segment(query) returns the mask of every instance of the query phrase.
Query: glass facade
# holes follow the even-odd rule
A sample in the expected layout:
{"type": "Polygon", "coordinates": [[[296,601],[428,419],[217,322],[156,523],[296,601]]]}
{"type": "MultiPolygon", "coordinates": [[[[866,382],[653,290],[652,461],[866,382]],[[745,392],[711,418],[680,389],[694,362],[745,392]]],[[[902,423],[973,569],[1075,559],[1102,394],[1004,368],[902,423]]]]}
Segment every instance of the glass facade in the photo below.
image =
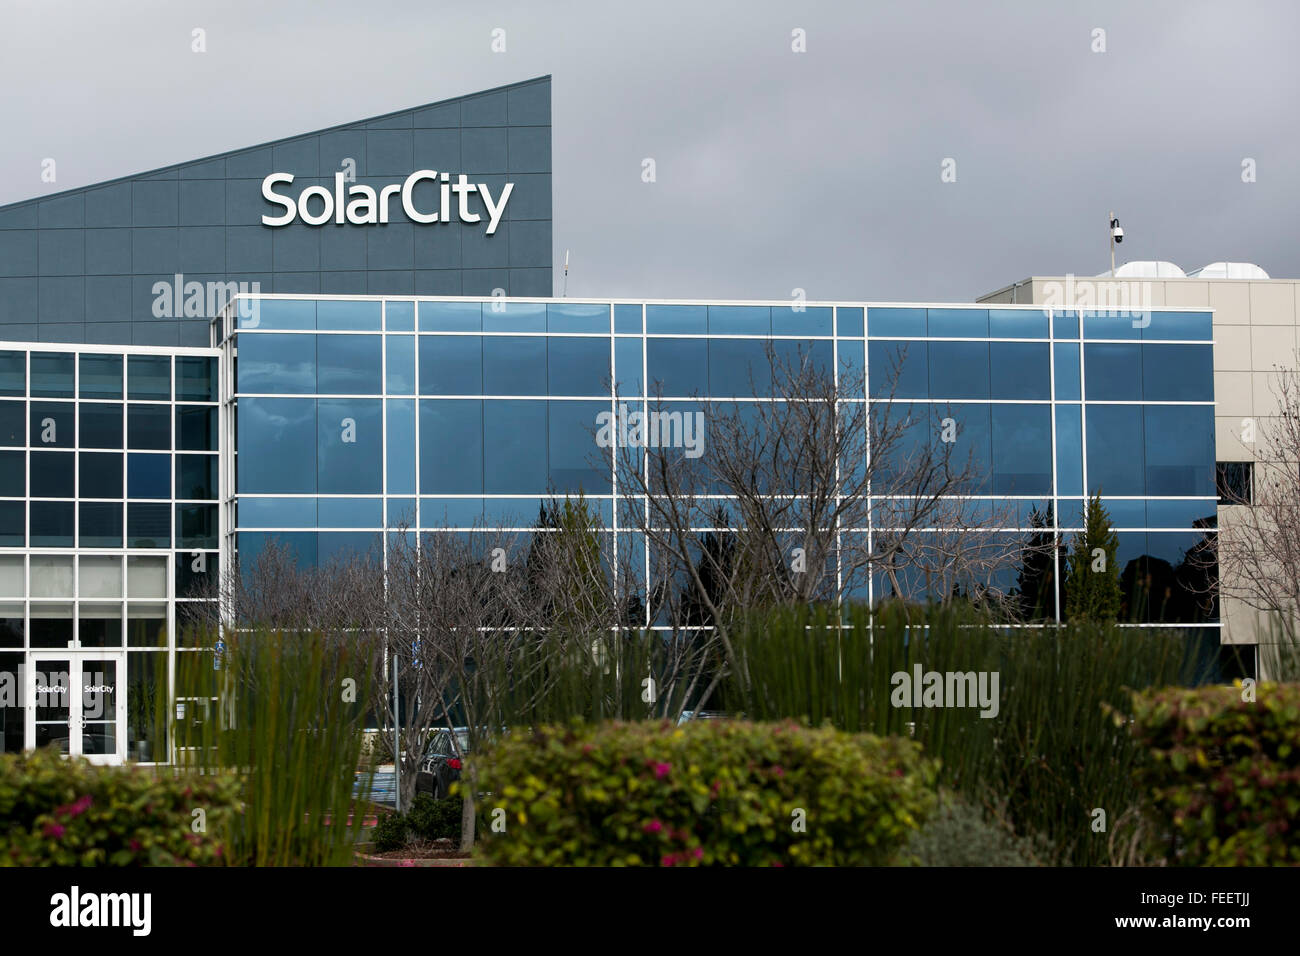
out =
{"type": "Polygon", "coordinates": [[[115,349],[111,347],[0,347],[0,678],[19,693],[0,704],[0,727],[5,751],[56,741],[64,750],[103,760],[152,760],[166,752],[142,703],[167,686],[177,629],[214,590],[219,561],[218,353],[214,350],[115,349]],[[25,726],[23,702],[29,693],[38,693],[36,713],[49,715],[25,726]],[[82,686],[82,678],[94,698],[79,699],[65,688],[82,686]],[[69,719],[85,720],[82,734],[68,734],[69,719]]]}
{"type": "MultiPolygon", "coordinates": [[[[1122,580],[1148,583],[1130,616],[1147,621],[1202,621],[1207,613],[1183,598],[1216,520],[1212,347],[1203,312],[1156,311],[1145,329],[1104,316],[1015,308],[618,302],[410,299],[266,299],[255,320],[228,315],[223,330],[234,375],[226,409],[239,436],[227,527],[242,556],[255,553],[272,537],[282,537],[306,562],[377,546],[386,528],[528,529],[550,496],[583,493],[616,532],[616,480],[595,446],[596,417],[622,402],[690,411],[728,402],[770,400],[773,391],[765,348],[863,383],[862,394],[842,399],[892,405],[909,419],[908,442],[935,441],[946,427],[976,476],[962,492],[990,515],[1009,515],[998,529],[1013,536],[1080,530],[1084,499],[1099,493],[1119,532],[1122,580]]],[[[887,595],[885,582],[873,579],[860,597],[873,601],[887,595]]],[[[844,528],[847,537],[887,528],[844,528]]]]}

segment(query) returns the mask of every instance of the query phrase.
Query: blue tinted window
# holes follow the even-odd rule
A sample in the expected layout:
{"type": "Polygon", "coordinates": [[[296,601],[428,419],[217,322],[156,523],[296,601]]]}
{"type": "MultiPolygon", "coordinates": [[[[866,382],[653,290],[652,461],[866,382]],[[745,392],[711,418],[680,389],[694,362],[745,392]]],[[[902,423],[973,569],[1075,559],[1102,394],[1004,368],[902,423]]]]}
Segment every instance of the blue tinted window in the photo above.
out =
{"type": "Polygon", "coordinates": [[[642,340],[638,338],[626,338],[620,337],[615,339],[615,348],[616,376],[619,394],[626,397],[642,396],[643,363],[642,340]]]}
{"type": "Polygon", "coordinates": [[[988,316],[988,309],[954,309],[932,308],[927,310],[928,316],[928,336],[933,337],[985,337],[989,335],[988,316]]]}
{"type": "Polygon", "coordinates": [[[754,380],[760,389],[766,388],[766,381],[774,376],[768,373],[773,370],[777,383],[788,390],[785,385],[791,375],[802,377],[805,372],[812,371],[820,377],[831,379],[834,374],[834,343],[827,340],[803,340],[783,339],[772,342],[773,360],[769,360],[760,348],[761,360],[756,360],[754,380]]]}
{"type": "Polygon", "coordinates": [[[415,330],[415,303],[408,301],[387,301],[385,305],[385,327],[387,331],[409,332],[415,330]]]}
{"type": "Polygon", "coordinates": [[[1086,396],[1090,401],[1140,401],[1142,397],[1142,367],[1141,346],[1136,344],[1089,344],[1084,346],[1084,364],[1086,396]]]}
{"type": "Polygon", "coordinates": [[[482,498],[420,498],[420,525],[424,528],[457,527],[467,528],[482,524],[484,502],[482,498]]]}
{"type": "Polygon", "coordinates": [[[547,403],[543,401],[497,401],[484,402],[484,430],[488,439],[484,444],[484,492],[491,494],[537,493],[547,489],[547,403]]]}
{"type": "Polygon", "coordinates": [[[929,397],[928,343],[924,341],[904,342],[868,342],[868,370],[872,397],[906,399],[929,397]]]}
{"type": "Polygon", "coordinates": [[[650,334],[703,334],[707,332],[707,307],[702,305],[646,305],[646,331],[650,334]]]}
{"type": "Polygon", "coordinates": [[[310,399],[244,398],[237,403],[238,453],[236,457],[238,491],[245,493],[316,493],[316,402],[310,399]]]}
{"type": "Polygon", "coordinates": [[[547,388],[547,339],[539,337],[485,336],[482,341],[484,395],[545,395],[547,388]]]}
{"type": "Polygon", "coordinates": [[[993,467],[991,455],[991,406],[984,404],[955,404],[949,405],[933,405],[932,440],[942,443],[955,434],[955,440],[951,442],[950,466],[956,473],[969,469],[967,481],[960,484],[960,490],[967,493],[986,494],[990,492],[993,467]],[[950,426],[949,418],[956,424],[955,433],[950,426]]]}
{"type": "Polygon", "coordinates": [[[31,501],[30,506],[30,543],[32,547],[74,547],[74,501],[31,501]]]}
{"type": "Polygon", "coordinates": [[[465,395],[482,395],[482,339],[474,336],[430,336],[420,335],[419,340],[419,373],[421,394],[465,395]]]}
{"type": "Polygon", "coordinates": [[[697,393],[706,395],[708,386],[708,342],[703,339],[648,339],[647,344],[647,364],[648,392],[652,397],[661,390],[663,396],[687,396],[697,393]]]}
{"type": "Polygon", "coordinates": [[[1060,339],[1079,339],[1079,321],[1077,312],[1070,310],[1050,310],[1052,314],[1052,328],[1054,337],[1060,339]]]}
{"type": "Polygon", "coordinates": [[[1052,493],[1051,409],[1046,405],[1026,405],[1000,404],[991,406],[992,422],[992,438],[993,492],[1019,495],[1052,493]]]}
{"type": "Polygon", "coordinates": [[[597,332],[608,333],[610,325],[610,317],[609,306],[605,304],[577,303],[551,303],[546,306],[547,314],[547,330],[554,332],[597,332]]]}
{"type": "Polygon", "coordinates": [[[21,547],[25,545],[26,516],[25,512],[26,506],[23,501],[0,501],[0,546],[9,547],[21,547]]]}
{"type": "Polygon", "coordinates": [[[188,549],[214,549],[218,547],[217,508],[216,504],[179,504],[175,506],[177,540],[176,547],[188,549]]]}
{"type": "Polygon", "coordinates": [[[1206,499],[1198,501],[1169,501],[1152,499],[1147,502],[1147,527],[1188,529],[1199,528],[1213,528],[1217,526],[1217,499],[1206,499]]]}
{"type": "Polygon", "coordinates": [[[416,527],[416,500],[412,498],[389,498],[386,502],[386,525],[391,528],[403,525],[412,528],[416,527]]]}
{"type": "Polygon", "coordinates": [[[1056,419],[1057,481],[1057,493],[1061,495],[1081,495],[1083,491],[1082,465],[1083,459],[1081,416],[1081,406],[1057,406],[1055,410],[1056,419]]]}
{"type": "Polygon", "coordinates": [[[1213,370],[1212,347],[1208,345],[1142,345],[1143,374],[1143,398],[1148,401],[1213,401],[1213,370]]]}
{"type": "Polygon", "coordinates": [[[242,306],[240,328],[261,328],[295,330],[311,330],[316,328],[316,300],[295,300],[259,299],[252,301],[253,315],[245,320],[242,306]]]}
{"type": "Polygon", "coordinates": [[[265,549],[268,543],[273,541],[295,559],[298,567],[314,566],[317,560],[317,534],[313,532],[245,532],[237,536],[238,558],[246,576],[256,567],[257,558],[265,549]]]}
{"type": "Polygon", "coordinates": [[[169,406],[155,405],[140,405],[130,404],[127,410],[127,447],[131,449],[150,449],[165,450],[171,448],[171,410],[169,406]]]}
{"type": "Polygon", "coordinates": [[[317,328],[321,330],[346,331],[377,331],[381,329],[381,303],[377,301],[362,301],[328,300],[322,299],[317,302],[317,328]]]}
{"type": "Polygon", "coordinates": [[[415,421],[415,402],[411,400],[389,400],[387,404],[387,443],[388,493],[393,494],[415,494],[415,464],[416,444],[415,421]]]}
{"type": "Polygon", "coordinates": [[[141,355],[132,355],[127,358],[128,382],[128,398],[135,400],[169,400],[171,396],[171,356],[141,355]]]}
{"type": "Polygon", "coordinates": [[[757,335],[766,336],[772,333],[772,308],[765,306],[708,306],[707,310],[708,314],[708,331],[712,334],[757,335]]]}
{"type": "Polygon", "coordinates": [[[991,397],[997,399],[1051,399],[1051,369],[1047,343],[994,343],[990,344],[991,397]]]}
{"type": "Polygon", "coordinates": [[[171,498],[172,473],[171,456],[162,454],[140,454],[134,453],[127,456],[127,489],[129,498],[142,499],[171,498]]]}
{"type": "Polygon", "coordinates": [[[868,308],[867,321],[867,332],[869,336],[907,336],[924,337],[926,333],[926,309],[882,308],[868,308]]]}
{"type": "Polygon", "coordinates": [[[384,502],[379,498],[320,498],[318,504],[319,526],[327,528],[378,528],[383,526],[382,514],[384,502]]]}
{"type": "Polygon", "coordinates": [[[81,398],[102,399],[121,399],[123,383],[123,357],[119,355],[102,355],[82,354],[80,358],[79,381],[79,393],[81,398]]]}
{"type": "Polygon", "coordinates": [[[615,304],[614,308],[615,328],[616,333],[641,334],[643,330],[642,323],[642,306],[638,304],[615,304]]]}
{"type": "Polygon", "coordinates": [[[420,490],[421,494],[481,494],[483,489],[483,437],[481,400],[421,400],[419,404],[420,490]]]}
{"type": "Polygon", "coordinates": [[[361,560],[374,561],[379,557],[380,537],[376,531],[356,531],[352,532],[322,532],[317,535],[317,560],[322,566],[334,561],[352,561],[361,560]]]}
{"type": "Polygon", "coordinates": [[[740,396],[769,396],[772,392],[773,367],[765,351],[766,342],[759,340],[727,339],[714,339],[709,341],[709,395],[717,397],[740,396]]]}
{"type": "MultiPolygon", "coordinates": [[[[75,357],[73,353],[48,353],[32,352],[31,357],[31,397],[52,397],[69,398],[74,397],[73,381],[75,357]]],[[[167,361],[165,356],[162,361],[167,361]]]]}
{"type": "Polygon", "coordinates": [[[930,395],[935,398],[964,399],[989,397],[989,345],[985,342],[930,342],[929,350],[930,395]]]}
{"type": "Polygon", "coordinates": [[[608,394],[610,390],[610,338],[583,338],[551,337],[546,341],[549,382],[549,395],[597,395],[608,394]]]}
{"type": "Polygon", "coordinates": [[[842,337],[860,337],[864,335],[864,309],[851,307],[838,307],[836,315],[837,329],[837,334],[842,337]]]}
{"type": "Polygon", "coordinates": [[[382,390],[382,337],[377,335],[321,335],[317,338],[317,391],[322,394],[379,394],[382,390]]]}
{"type": "Polygon", "coordinates": [[[449,302],[419,302],[419,328],[421,332],[434,331],[481,331],[483,327],[481,303],[449,302]]]}
{"type": "Polygon", "coordinates": [[[129,502],[127,506],[127,546],[133,548],[166,548],[171,546],[171,505],[161,503],[129,502]]]}
{"type": "Polygon", "coordinates": [[[1142,528],[1146,526],[1146,502],[1142,500],[1134,500],[1103,498],[1102,504],[1107,513],[1114,528],[1142,528]]]}
{"type": "Polygon", "coordinates": [[[1056,398],[1062,400],[1077,400],[1081,399],[1079,348],[1078,343],[1059,343],[1054,345],[1055,367],[1056,398]]]}
{"type": "Polygon", "coordinates": [[[40,402],[32,401],[30,405],[30,441],[32,446],[50,448],[74,448],[74,403],[40,402]]]}
{"type": "Polygon", "coordinates": [[[26,403],[21,401],[0,401],[0,446],[24,446],[26,442],[26,403]]]}
{"type": "Polygon", "coordinates": [[[78,545],[83,548],[100,547],[121,547],[123,535],[123,506],[121,502],[81,502],[79,506],[80,524],[78,545]]]}
{"type": "Polygon", "coordinates": [[[1142,319],[1121,311],[1094,311],[1084,310],[1084,339],[1139,339],[1141,335],[1141,327],[1142,319]]]}
{"type": "Polygon", "coordinates": [[[781,335],[831,336],[833,332],[832,323],[833,316],[831,307],[817,306],[803,306],[799,308],[791,306],[775,306],[771,308],[773,334],[781,335]]]}
{"type": "Polygon", "coordinates": [[[989,309],[989,335],[994,338],[1047,338],[1049,333],[1047,316],[1044,311],[1036,309],[989,309]]]}
{"type": "Polygon", "coordinates": [[[177,455],[175,461],[175,498],[182,499],[211,500],[217,498],[219,493],[218,476],[218,455],[177,455]]]}
{"type": "Polygon", "coordinates": [[[242,393],[297,394],[308,394],[316,391],[316,335],[266,334],[241,334],[238,339],[237,390],[242,393]]]}
{"type": "Polygon", "coordinates": [[[239,500],[237,519],[240,527],[289,528],[311,528],[317,525],[317,498],[252,498],[246,497],[239,500]]]}
{"type": "Polygon", "coordinates": [[[846,397],[863,397],[864,381],[864,342],[847,340],[838,342],[837,351],[839,364],[838,375],[840,394],[846,397]]]}
{"type": "Polygon", "coordinates": [[[550,401],[549,405],[549,477],[555,492],[574,493],[582,491],[588,494],[608,493],[610,489],[610,469],[601,465],[601,450],[595,443],[597,417],[600,413],[609,411],[609,403],[550,401]]]}
{"type": "Polygon", "coordinates": [[[74,497],[75,465],[75,455],[71,452],[45,451],[34,451],[30,452],[30,486],[31,497],[68,498],[74,497]]]}
{"type": "MultiPolygon", "coordinates": [[[[217,437],[217,409],[209,407],[177,406],[175,424],[176,432],[176,448],[182,450],[218,450],[217,437]]],[[[84,439],[85,419],[83,405],[83,433],[82,446],[87,445],[84,439]]],[[[121,414],[119,409],[116,414],[120,423],[121,414]]]]}
{"type": "Polygon", "coordinates": [[[1215,451],[1213,406],[1148,406],[1144,408],[1146,452],[1146,493],[1153,496],[1176,496],[1211,495],[1215,493],[1215,451]]]}
{"type": "Polygon", "coordinates": [[[1147,340],[1192,340],[1209,341],[1213,339],[1212,326],[1212,312],[1156,312],[1150,312],[1149,326],[1142,330],[1142,337],[1147,340]]]}
{"type": "Polygon", "coordinates": [[[26,493],[26,465],[24,452],[20,450],[0,451],[0,497],[24,497],[26,493]]]}
{"type": "Polygon", "coordinates": [[[1089,405],[1086,411],[1088,492],[1109,495],[1143,495],[1145,490],[1143,440],[1142,429],[1142,410],[1140,406],[1103,406],[1089,405]]]}
{"type": "Polygon", "coordinates": [[[382,492],[383,450],[382,440],[383,430],[380,399],[320,399],[317,408],[317,489],[322,494],[362,494],[382,492]]]}
{"type": "Polygon", "coordinates": [[[541,303],[508,302],[500,299],[482,305],[483,331],[512,332],[546,332],[546,305],[541,303]]]}
{"type": "Polygon", "coordinates": [[[415,394],[415,337],[404,335],[389,335],[385,337],[387,353],[386,358],[386,389],[389,394],[407,395],[415,394]]]}
{"type": "Polygon", "coordinates": [[[80,403],[78,409],[80,432],[79,443],[81,448],[110,448],[121,449],[123,445],[123,407],[119,404],[94,404],[80,403]]]}
{"type": "Polygon", "coordinates": [[[189,401],[204,402],[217,400],[217,376],[215,359],[201,356],[176,356],[176,400],[181,401],[189,401]]]}
{"type": "Polygon", "coordinates": [[[0,395],[11,396],[26,396],[26,353],[14,351],[0,351],[0,395]]]}

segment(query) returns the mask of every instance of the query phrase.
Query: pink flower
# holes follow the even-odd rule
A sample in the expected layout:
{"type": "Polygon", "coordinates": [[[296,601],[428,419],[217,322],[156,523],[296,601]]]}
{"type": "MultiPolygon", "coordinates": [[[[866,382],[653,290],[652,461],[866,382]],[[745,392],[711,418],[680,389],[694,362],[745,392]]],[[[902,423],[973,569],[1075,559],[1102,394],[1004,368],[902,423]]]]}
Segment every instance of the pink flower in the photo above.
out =
{"type": "Polygon", "coordinates": [[[704,852],[702,847],[696,847],[693,852],[696,859],[702,859],[704,852]]]}
{"type": "Polygon", "coordinates": [[[45,836],[57,839],[61,837],[65,831],[65,827],[60,824],[53,823],[45,825],[43,832],[45,836]]]}
{"type": "Polygon", "coordinates": [[[773,774],[777,776],[783,776],[783,768],[779,765],[775,765],[772,769],[773,774]]]}
{"type": "Polygon", "coordinates": [[[673,866],[675,862],[675,857],[672,855],[667,855],[662,858],[661,863],[662,866],[667,867],[673,866]]]}
{"type": "Polygon", "coordinates": [[[669,773],[671,769],[671,764],[662,762],[654,764],[654,770],[656,779],[661,779],[669,773]]]}
{"type": "Polygon", "coordinates": [[[643,830],[649,833],[659,833],[663,828],[662,823],[656,819],[644,825],[643,830]]]}
{"type": "Polygon", "coordinates": [[[142,847],[138,840],[133,839],[129,841],[129,848],[134,852],[139,852],[142,847]]]}

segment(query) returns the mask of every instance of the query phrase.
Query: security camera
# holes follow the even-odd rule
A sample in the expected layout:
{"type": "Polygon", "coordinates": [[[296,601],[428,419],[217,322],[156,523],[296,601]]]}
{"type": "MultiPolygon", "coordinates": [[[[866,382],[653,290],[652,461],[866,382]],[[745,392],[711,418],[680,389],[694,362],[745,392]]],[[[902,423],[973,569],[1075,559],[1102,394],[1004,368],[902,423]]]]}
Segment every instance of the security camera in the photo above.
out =
{"type": "Polygon", "coordinates": [[[1115,218],[1112,218],[1110,223],[1111,229],[1111,234],[1114,242],[1118,243],[1122,242],[1124,233],[1119,224],[1119,220],[1115,218]]]}

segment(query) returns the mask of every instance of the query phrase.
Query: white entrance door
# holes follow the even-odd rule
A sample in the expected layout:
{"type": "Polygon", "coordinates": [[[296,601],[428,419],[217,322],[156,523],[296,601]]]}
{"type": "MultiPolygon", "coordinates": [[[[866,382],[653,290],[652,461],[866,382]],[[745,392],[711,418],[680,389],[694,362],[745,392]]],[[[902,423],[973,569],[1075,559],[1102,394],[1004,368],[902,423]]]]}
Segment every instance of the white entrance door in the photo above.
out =
{"type": "Polygon", "coordinates": [[[125,653],[99,650],[69,651],[32,655],[26,678],[27,719],[26,724],[26,747],[31,748],[56,744],[65,754],[85,757],[93,763],[115,764],[123,762],[125,755],[126,714],[125,653]]]}

